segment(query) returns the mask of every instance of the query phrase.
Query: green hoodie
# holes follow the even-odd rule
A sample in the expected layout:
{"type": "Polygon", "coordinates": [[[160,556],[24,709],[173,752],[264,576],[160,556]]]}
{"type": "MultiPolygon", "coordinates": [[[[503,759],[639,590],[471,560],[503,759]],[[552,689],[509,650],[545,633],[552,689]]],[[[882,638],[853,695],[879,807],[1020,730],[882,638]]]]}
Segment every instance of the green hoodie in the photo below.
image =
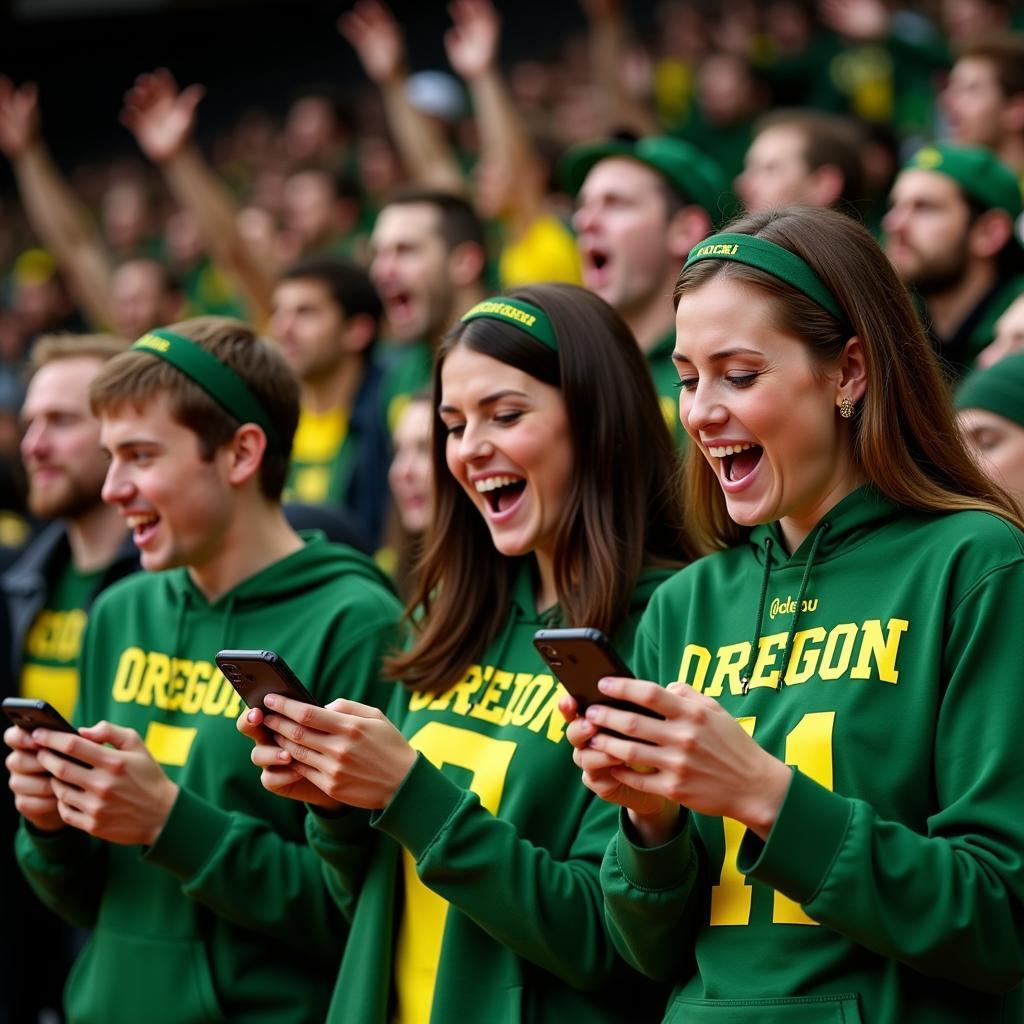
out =
{"type": "MultiPolygon", "coordinates": [[[[352,925],[328,1020],[348,1024],[375,1024],[418,1019],[395,999],[417,962],[432,1024],[657,1020],[666,995],[629,971],[615,953],[604,924],[599,883],[600,858],[615,828],[614,809],[593,797],[581,784],[556,703],[563,693],[532,646],[532,634],[558,614],[536,612],[530,570],[523,565],[505,628],[460,682],[441,695],[396,689],[388,714],[421,755],[385,810],[369,813],[352,811],[335,819],[311,814],[306,825],[310,842],[325,860],[330,888],[352,925]],[[416,901],[415,936],[408,928],[404,911],[410,899],[416,901]]],[[[614,638],[619,649],[628,650],[639,614],[653,589],[668,573],[646,575],[635,595],[633,611],[614,638]]]]}
{"type": "Polygon", "coordinates": [[[69,977],[65,998],[71,1024],[191,1024],[201,1022],[322,1022],[346,929],[324,890],[320,861],[304,842],[304,806],[266,793],[250,761],[251,743],[235,729],[242,703],[212,661],[219,648],[275,648],[322,702],[341,695],[380,706],[390,693],[377,678],[380,655],[394,640],[400,606],[369,558],[316,537],[295,553],[259,572],[210,604],[183,570],[137,575],[106,591],[95,605],[84,637],[78,722],[91,724],[101,719],[136,729],[153,755],[181,789],[161,834],[152,847],[114,845],[68,827],[56,834],[39,834],[23,823],[16,842],[20,864],[41,899],[65,918],[96,932],[69,977]]]}
{"type": "Polygon", "coordinates": [[[747,543],[696,562],[656,592],[638,631],[634,669],[640,678],[683,681],[718,701],[765,749],[794,767],[788,792],[766,843],[734,821],[690,813],[678,838],[656,849],[635,847],[623,822],[601,868],[610,926],[625,957],[651,976],[676,982],[667,1020],[722,1024],[1018,1022],[1024,1019],[1024,782],[1018,757],[1024,726],[1020,613],[1024,603],[1024,536],[1006,521],[986,513],[926,514],[901,509],[864,487],[834,506],[792,556],[786,556],[778,524],[756,527],[747,543]]]}

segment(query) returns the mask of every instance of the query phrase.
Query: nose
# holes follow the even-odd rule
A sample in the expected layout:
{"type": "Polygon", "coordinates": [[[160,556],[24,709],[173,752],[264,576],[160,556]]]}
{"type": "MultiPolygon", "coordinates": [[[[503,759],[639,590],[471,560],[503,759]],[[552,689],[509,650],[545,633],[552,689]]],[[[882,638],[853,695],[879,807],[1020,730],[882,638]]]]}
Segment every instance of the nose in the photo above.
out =
{"type": "Polygon", "coordinates": [[[37,419],[30,421],[21,441],[21,451],[23,459],[27,459],[40,456],[47,446],[45,423],[37,419]]]}
{"type": "Polygon", "coordinates": [[[680,418],[684,428],[694,432],[711,427],[719,427],[729,419],[728,410],[712,384],[703,384],[699,382],[693,392],[682,392],[680,403],[680,418]]]}
{"type": "Polygon", "coordinates": [[[458,440],[457,456],[464,464],[477,463],[488,460],[494,453],[494,447],[481,428],[475,425],[467,424],[458,440]]]}
{"type": "Polygon", "coordinates": [[[109,465],[101,491],[102,500],[108,504],[116,505],[126,503],[132,496],[134,492],[134,487],[123,465],[115,459],[109,465]]]}
{"type": "Polygon", "coordinates": [[[572,225],[576,233],[580,234],[588,230],[592,230],[596,222],[596,208],[591,204],[581,204],[576,210],[572,217],[572,225]]]}
{"type": "Polygon", "coordinates": [[[905,213],[899,205],[893,204],[884,215],[882,219],[882,228],[886,234],[891,235],[901,230],[905,223],[906,219],[905,213]]]}

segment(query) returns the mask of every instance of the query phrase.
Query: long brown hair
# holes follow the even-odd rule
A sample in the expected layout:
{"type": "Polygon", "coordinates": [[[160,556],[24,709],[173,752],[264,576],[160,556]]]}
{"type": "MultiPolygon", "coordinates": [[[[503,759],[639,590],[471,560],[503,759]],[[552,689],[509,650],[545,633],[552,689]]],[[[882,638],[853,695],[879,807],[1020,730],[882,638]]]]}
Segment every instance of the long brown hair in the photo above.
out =
{"type": "MultiPolygon", "coordinates": [[[[1013,500],[979,470],[964,446],[941,369],[905,291],[889,262],[868,232],[850,218],[830,210],[794,208],[742,217],[723,230],[768,239],[804,259],[835,297],[864,349],[868,385],[851,423],[854,462],[870,482],[893,502],[908,508],[938,513],[968,510],[988,511],[1024,527],[1013,500]]],[[[838,360],[851,334],[831,315],[787,283],[763,271],[734,262],[706,260],[681,271],[674,293],[674,301],[719,276],[761,289],[772,300],[778,328],[803,340],[816,360],[825,366],[838,360]]],[[[729,518],[721,488],[705,458],[691,445],[684,468],[684,499],[689,528],[707,550],[725,548],[742,540],[750,531],[729,518]]]]}
{"type": "Polygon", "coordinates": [[[428,533],[418,583],[406,613],[417,632],[412,649],[386,663],[387,671],[413,689],[439,691],[450,685],[494,639],[509,614],[513,586],[524,560],[498,554],[482,516],[447,469],[446,432],[437,412],[444,359],[459,346],[487,355],[561,390],[565,402],[575,466],[574,477],[557,534],[554,562],[556,588],[565,624],[594,626],[611,633],[625,615],[641,569],[651,565],[679,565],[688,553],[682,537],[678,497],[674,481],[675,449],[663,418],[644,357],[622,319],[601,298],[573,285],[548,284],[516,289],[508,294],[536,305],[548,314],[558,341],[557,354],[516,327],[486,318],[458,324],[441,343],[434,371],[434,422],[433,426],[434,518],[428,533]]]}

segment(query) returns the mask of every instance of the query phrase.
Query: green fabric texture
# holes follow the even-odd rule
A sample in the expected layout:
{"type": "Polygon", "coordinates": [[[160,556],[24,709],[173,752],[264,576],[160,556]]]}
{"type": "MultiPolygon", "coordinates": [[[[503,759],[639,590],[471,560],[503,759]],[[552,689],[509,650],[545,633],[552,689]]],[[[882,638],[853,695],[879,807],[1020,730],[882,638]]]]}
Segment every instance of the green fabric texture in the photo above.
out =
{"type": "Polygon", "coordinates": [[[430,344],[424,340],[419,340],[394,347],[383,356],[385,363],[384,376],[381,387],[382,414],[390,432],[393,432],[400,414],[410,399],[419,392],[431,389],[434,353],[430,344]]]}
{"type": "Polygon", "coordinates": [[[1006,357],[988,368],[975,371],[964,380],[955,396],[956,409],[980,409],[995,413],[1024,427],[1024,353],[1017,353],[1006,357]]]}
{"type": "Polygon", "coordinates": [[[522,300],[503,296],[495,296],[479,303],[467,311],[461,318],[462,322],[466,322],[481,318],[486,318],[513,325],[544,345],[553,352],[558,352],[558,343],[551,321],[545,312],[535,305],[522,300]]]}
{"type": "Polygon", "coordinates": [[[796,254],[769,240],[745,234],[720,233],[711,236],[693,247],[684,265],[684,271],[696,263],[710,259],[738,262],[762,270],[797,289],[834,317],[849,330],[853,329],[835,297],[806,262],[796,254]]]}
{"type": "Polygon", "coordinates": [[[1015,220],[1023,209],[1020,183],[1013,170],[986,148],[952,143],[936,143],[919,149],[910,159],[903,169],[929,170],[942,174],[956,182],[965,193],[990,208],[1003,209],[1015,220]]]}
{"type": "Polygon", "coordinates": [[[132,346],[132,350],[143,351],[163,360],[176,368],[200,387],[224,409],[241,423],[251,422],[259,425],[267,436],[269,448],[279,452],[286,450],[270,415],[239,374],[211,353],[184,336],[165,329],[154,329],[141,337],[132,346]]]}
{"type": "Polygon", "coordinates": [[[870,1022],[874,1024],[951,1024],[1024,1020],[1024,836],[1019,758],[1024,712],[1018,693],[1022,646],[1019,617],[1024,597],[1024,536],[1006,521],[980,511],[937,515],[902,510],[865,486],[828,511],[789,655],[782,663],[814,534],[788,557],[777,524],[757,526],[746,543],[694,562],[656,592],[638,630],[632,667],[639,678],[687,682],[750,727],[755,742],[794,768],[792,783],[766,842],[724,819],[689,813],[688,829],[664,848],[641,850],[622,828],[603,860],[602,881],[610,927],[624,957],[650,976],[676,983],[666,1021],[870,1022]],[[744,696],[740,679],[758,625],[761,632],[749,690],[744,696]],[[769,571],[762,623],[755,623],[766,562],[769,571]],[[674,879],[666,853],[675,846],[674,879]]]}
{"type": "Polygon", "coordinates": [[[688,442],[688,436],[682,425],[679,414],[679,391],[678,386],[679,376],[671,357],[675,347],[675,327],[657,342],[645,355],[658,398],[661,411],[666,423],[676,442],[677,448],[684,450],[688,442]]]}
{"type": "Polygon", "coordinates": [[[590,169],[601,160],[612,157],[624,157],[638,161],[661,174],[679,195],[704,208],[714,224],[720,221],[722,213],[720,199],[729,187],[723,172],[714,160],[689,143],[669,136],[650,136],[633,142],[615,139],[583,144],[572,148],[563,158],[559,167],[559,174],[570,194],[575,196],[579,191],[590,169]]]}
{"type": "MultiPolygon", "coordinates": [[[[310,816],[306,834],[324,862],[331,893],[353,923],[328,1020],[348,1024],[388,1024],[394,1013],[394,952],[403,910],[402,850],[412,854],[419,879],[448,903],[431,1013],[432,1024],[484,1020],[497,1024],[658,1019],[665,996],[627,968],[615,953],[605,929],[598,878],[601,855],[615,831],[615,810],[582,787],[556,706],[562,692],[532,645],[532,632],[557,618],[557,609],[542,615],[535,610],[530,566],[524,563],[505,627],[455,687],[440,695],[413,693],[397,686],[387,713],[420,752],[418,761],[387,807],[370,815],[310,816]],[[366,831],[375,836],[372,856],[367,856],[366,831]]],[[[640,610],[664,572],[647,575],[635,594],[633,612],[614,637],[618,650],[628,652],[640,610]]]]}
{"type": "Polygon", "coordinates": [[[391,690],[378,680],[379,659],[395,643],[400,605],[369,558],[314,536],[298,551],[263,570],[210,604],[196,588],[184,569],[138,574],[107,590],[93,607],[83,647],[81,693],[76,722],[88,725],[102,719],[136,729],[167,774],[182,788],[158,840],[150,848],[106,843],[69,828],[54,835],[39,835],[23,825],[16,840],[19,862],[37,894],[57,913],[94,933],[72,972],[65,995],[69,1021],[79,1024],[207,1024],[212,1021],[321,1024],[347,928],[325,891],[319,858],[304,841],[305,807],[265,792],[250,759],[251,744],[234,726],[243,704],[213,664],[214,653],[225,647],[276,648],[312,692],[324,703],[341,695],[379,706],[391,690]]]}

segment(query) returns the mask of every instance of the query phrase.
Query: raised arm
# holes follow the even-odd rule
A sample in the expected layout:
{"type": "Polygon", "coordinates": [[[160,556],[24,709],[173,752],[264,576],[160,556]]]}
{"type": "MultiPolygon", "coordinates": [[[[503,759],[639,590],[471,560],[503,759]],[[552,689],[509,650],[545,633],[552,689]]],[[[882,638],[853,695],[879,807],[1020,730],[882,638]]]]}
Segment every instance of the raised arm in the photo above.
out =
{"type": "Polygon", "coordinates": [[[27,83],[16,89],[8,78],[0,75],[0,147],[12,163],[21,199],[31,226],[42,243],[50,250],[65,276],[74,297],[95,327],[108,327],[114,323],[111,287],[112,268],[100,238],[87,213],[59,171],[41,136],[37,88],[33,83],[27,83]]]}
{"type": "Polygon", "coordinates": [[[396,145],[409,173],[418,184],[460,194],[465,194],[466,185],[453,152],[439,127],[410,103],[406,90],[408,76],[405,45],[400,27],[389,9],[377,0],[362,0],[338,19],[338,30],[355,49],[367,75],[380,88],[389,125],[396,145]]]}
{"type": "Polygon", "coordinates": [[[501,28],[499,15],[490,0],[455,0],[448,6],[454,25],[445,35],[445,45],[450,65],[466,82],[472,97],[476,124],[481,146],[481,162],[500,183],[501,197],[498,206],[514,237],[520,237],[543,210],[543,193],[539,161],[498,66],[497,60],[501,28]]]}
{"type": "Polygon", "coordinates": [[[589,44],[592,69],[596,87],[601,98],[600,109],[604,109],[606,125],[609,131],[627,129],[640,135],[653,134],[659,131],[659,126],[652,110],[645,104],[632,96],[622,75],[627,63],[628,25],[619,0],[581,0],[581,5],[590,23],[589,44]]]}
{"type": "Polygon", "coordinates": [[[176,201],[194,215],[209,253],[245,296],[253,322],[262,326],[270,318],[274,272],[262,263],[245,243],[237,225],[238,209],[232,196],[205,159],[194,140],[196,109],[204,94],[203,86],[193,85],[181,91],[169,70],[159,69],[153,73],[140,76],[126,95],[121,119],[133,134],[142,150],[161,170],[176,201]]]}

